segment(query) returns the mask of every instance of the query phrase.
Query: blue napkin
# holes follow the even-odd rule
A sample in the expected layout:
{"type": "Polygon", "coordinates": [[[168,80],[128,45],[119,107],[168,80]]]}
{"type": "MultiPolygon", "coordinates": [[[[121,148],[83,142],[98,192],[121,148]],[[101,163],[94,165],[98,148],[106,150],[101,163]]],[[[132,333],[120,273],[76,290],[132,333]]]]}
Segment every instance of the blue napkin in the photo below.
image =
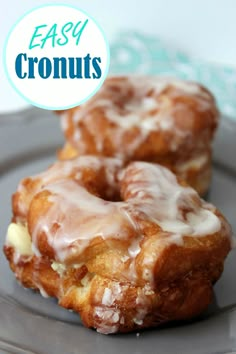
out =
{"type": "Polygon", "coordinates": [[[170,48],[162,41],[158,38],[135,32],[121,32],[111,44],[111,63],[110,70],[112,74],[129,73],[133,73],[157,75],[172,76],[193,80],[201,83],[212,91],[216,98],[220,109],[223,114],[232,118],[236,119],[236,69],[225,65],[221,65],[197,60],[174,48],[170,48]]]}

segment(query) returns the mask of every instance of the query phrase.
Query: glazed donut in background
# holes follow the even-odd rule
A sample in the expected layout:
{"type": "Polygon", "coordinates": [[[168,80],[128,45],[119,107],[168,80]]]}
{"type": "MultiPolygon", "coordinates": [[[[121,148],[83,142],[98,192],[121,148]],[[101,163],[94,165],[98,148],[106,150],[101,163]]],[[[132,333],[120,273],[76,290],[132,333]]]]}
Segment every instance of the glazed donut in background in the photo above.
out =
{"type": "Polygon", "coordinates": [[[212,299],[213,285],[222,273],[224,260],[231,248],[231,228],[222,214],[212,205],[199,198],[196,191],[189,187],[170,171],[161,165],[144,162],[130,162],[125,167],[120,159],[91,156],[82,156],[70,160],[57,162],[44,173],[24,179],[13,196],[13,218],[8,230],[4,252],[17,279],[26,287],[40,291],[42,295],[56,297],[60,305],[79,313],[85,326],[93,328],[102,333],[127,332],[155,326],[172,321],[190,319],[200,314],[208,306],[212,299]]]}
{"type": "Polygon", "coordinates": [[[78,107],[64,111],[58,112],[61,116],[62,127],[67,141],[64,148],[59,152],[59,159],[63,160],[86,154],[91,154],[110,157],[123,158],[126,162],[138,160],[162,164],[186,181],[202,195],[206,194],[211,178],[211,144],[218,122],[218,111],[213,97],[208,90],[196,83],[159,77],[125,76],[127,77],[111,77],[106,80],[98,93],[87,102],[78,107]]]}

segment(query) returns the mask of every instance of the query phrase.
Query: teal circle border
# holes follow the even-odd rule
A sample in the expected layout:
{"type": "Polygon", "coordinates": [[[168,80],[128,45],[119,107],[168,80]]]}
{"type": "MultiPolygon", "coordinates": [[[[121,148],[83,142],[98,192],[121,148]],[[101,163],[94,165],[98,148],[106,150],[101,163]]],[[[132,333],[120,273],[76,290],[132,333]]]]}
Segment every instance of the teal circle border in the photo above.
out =
{"type": "Polygon", "coordinates": [[[8,34],[4,44],[3,53],[3,64],[5,73],[7,78],[11,85],[18,94],[26,101],[32,105],[43,109],[50,110],[63,110],[72,108],[80,105],[90,99],[101,87],[107,76],[109,71],[110,61],[110,49],[108,41],[104,31],[100,25],[96,20],[85,11],[80,9],[79,7],[68,4],[58,3],[56,4],[45,4],[34,8],[30,10],[20,17],[17,22],[15,22],[8,34]],[[7,68],[6,59],[6,50],[9,38],[17,25],[20,21],[31,13],[41,8],[50,7],[57,7],[59,6],[72,8],[78,10],[93,21],[97,27],[100,31],[105,41],[107,53],[107,62],[105,71],[99,85],[95,88],[91,94],[82,100],[74,104],[68,106],[60,107],[56,106],[54,107],[41,105],[36,103],[32,101],[21,92],[16,86],[11,79],[7,68]]]}

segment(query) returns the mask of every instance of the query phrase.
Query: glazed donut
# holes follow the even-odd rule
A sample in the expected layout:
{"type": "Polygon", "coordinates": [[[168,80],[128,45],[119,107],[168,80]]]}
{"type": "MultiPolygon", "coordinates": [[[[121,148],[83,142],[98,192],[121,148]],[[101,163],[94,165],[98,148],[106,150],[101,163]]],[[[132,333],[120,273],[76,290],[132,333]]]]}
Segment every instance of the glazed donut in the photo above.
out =
{"type": "Polygon", "coordinates": [[[62,126],[67,142],[64,148],[59,153],[59,159],[63,160],[80,155],[87,154],[122,158],[127,162],[137,160],[162,164],[186,181],[202,195],[206,193],[209,186],[211,175],[211,144],[218,122],[218,111],[213,97],[207,89],[195,83],[159,77],[125,76],[127,77],[111,77],[107,79],[97,94],[86,103],[78,107],[60,112],[62,126]]]}
{"type": "Polygon", "coordinates": [[[160,165],[143,162],[131,162],[125,167],[121,159],[90,156],[82,156],[65,162],[58,161],[45,172],[34,177],[27,178],[22,181],[13,197],[13,218],[8,230],[4,252],[16,277],[24,286],[40,291],[42,295],[56,297],[60,305],[79,313],[85,326],[94,328],[101,333],[127,332],[155,326],[167,322],[192,318],[206,309],[212,299],[213,285],[222,273],[224,260],[231,248],[231,228],[222,214],[212,205],[199,198],[197,192],[178,179],[171,171],[160,165]]]}

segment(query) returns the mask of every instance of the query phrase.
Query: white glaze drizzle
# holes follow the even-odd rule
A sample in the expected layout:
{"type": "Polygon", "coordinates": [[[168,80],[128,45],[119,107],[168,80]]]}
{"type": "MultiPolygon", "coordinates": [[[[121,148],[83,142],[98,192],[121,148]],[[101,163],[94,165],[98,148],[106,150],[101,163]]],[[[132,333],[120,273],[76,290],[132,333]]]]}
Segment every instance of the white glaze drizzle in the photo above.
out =
{"type": "Polygon", "coordinates": [[[49,298],[50,296],[49,295],[45,290],[40,283],[36,283],[38,284],[36,285],[42,297],[43,296],[45,298],[49,298]]]}
{"type": "Polygon", "coordinates": [[[176,234],[192,236],[203,236],[207,234],[212,234],[219,231],[221,226],[219,218],[210,210],[207,207],[203,200],[201,201],[197,193],[192,188],[181,186],[177,181],[176,176],[167,169],[163,167],[150,164],[143,162],[134,162],[127,167],[125,179],[127,178],[127,188],[126,192],[129,196],[129,201],[136,207],[147,214],[148,217],[151,218],[165,231],[176,234]],[[137,197],[141,190],[145,195],[142,199],[137,197]],[[188,210],[185,216],[182,209],[188,210]]]}
{"type": "MultiPolygon", "coordinates": [[[[82,253],[89,246],[91,241],[97,236],[105,240],[112,238],[130,240],[124,262],[131,259],[130,273],[135,274],[135,259],[140,252],[140,243],[142,236],[138,222],[139,218],[150,219],[164,230],[169,233],[169,237],[157,241],[161,242],[182,242],[184,236],[199,237],[212,234],[219,231],[221,227],[220,219],[214,214],[215,209],[212,205],[201,200],[195,191],[188,187],[184,187],[179,184],[175,176],[170,171],[163,167],[142,162],[134,162],[119,174],[120,185],[126,185],[123,189],[123,197],[124,201],[116,203],[103,200],[90,194],[83,186],[72,180],[65,179],[64,173],[57,175],[57,182],[47,176],[43,180],[44,189],[51,193],[49,200],[52,204],[47,213],[38,220],[33,233],[33,252],[37,251],[37,240],[39,232],[45,230],[48,241],[55,251],[57,260],[62,261],[66,259],[74,249],[77,254],[82,253]],[[52,227],[55,222],[60,226],[56,233],[51,232],[52,227]],[[47,182],[53,182],[46,186],[47,182]]],[[[94,315],[102,321],[97,329],[100,333],[108,333],[116,332],[124,321],[122,314],[116,307],[116,301],[121,301],[127,288],[118,282],[105,289],[101,299],[101,306],[95,306],[94,315]]],[[[139,326],[143,324],[148,308],[150,297],[153,293],[151,286],[147,284],[138,290],[136,301],[137,307],[133,322],[139,326]]],[[[152,272],[149,266],[155,262],[155,255],[150,254],[150,259],[145,259],[144,266],[143,279],[152,284],[152,272]],[[147,267],[145,272],[145,263],[147,267]]],[[[110,168],[106,175],[108,185],[112,188],[117,182],[116,170],[110,168]]],[[[39,289],[43,296],[48,296],[42,286],[37,284],[39,289]]],[[[87,274],[80,283],[84,286],[89,278],[87,274]]],[[[73,169],[73,164],[77,164],[79,159],[72,160],[70,168],[73,169]]],[[[54,176],[56,168],[52,168],[54,176]]],[[[93,166],[96,171],[96,162],[93,166]]],[[[57,269],[58,264],[54,263],[57,269]]]]}
{"type": "MultiPolygon", "coordinates": [[[[84,169],[90,169],[94,171],[97,171],[103,167],[107,167],[105,170],[109,178],[113,178],[114,173],[114,169],[122,166],[122,162],[120,160],[111,158],[98,158],[94,156],[90,155],[85,155],[71,160],[59,161],[52,165],[49,169],[42,173],[35,176],[31,177],[31,179],[38,179],[42,181],[42,185],[44,186],[55,181],[69,176],[73,174],[74,172],[83,170],[84,169]]],[[[80,179],[80,176],[77,177],[80,179]]]]}
{"type": "MultiPolygon", "coordinates": [[[[129,129],[134,126],[140,126],[149,131],[153,130],[156,128],[166,130],[173,129],[172,115],[159,115],[158,112],[159,105],[156,97],[169,87],[174,87],[182,91],[186,95],[195,96],[199,99],[205,99],[209,101],[208,104],[212,104],[211,97],[208,93],[201,89],[198,84],[177,79],[158,77],[132,77],[128,77],[123,85],[129,85],[134,91],[133,97],[125,103],[121,114],[108,95],[107,99],[103,93],[106,89],[106,84],[101,89],[100,94],[93,101],[83,105],[74,113],[73,120],[75,124],[84,119],[86,111],[88,113],[98,106],[106,109],[106,118],[107,118],[125,129],[129,129]],[[147,96],[151,89],[153,92],[151,97],[147,96]],[[157,110],[157,113],[153,115],[153,110],[157,110]]],[[[63,117],[63,120],[66,116],[66,112],[63,117]]],[[[122,83],[120,85],[122,90],[122,83]]]]}
{"type": "MultiPolygon", "coordinates": [[[[158,239],[159,243],[182,243],[184,236],[199,237],[215,233],[220,230],[221,224],[219,219],[214,213],[215,209],[212,205],[201,200],[193,189],[181,186],[174,175],[164,167],[142,162],[133,162],[119,174],[121,188],[124,201],[120,202],[110,202],[92,195],[81,185],[70,179],[64,179],[64,173],[57,180],[43,188],[51,193],[49,200],[51,206],[46,214],[39,219],[33,231],[33,252],[37,251],[38,234],[44,229],[48,242],[53,248],[56,254],[56,260],[62,262],[74,252],[78,255],[84,251],[97,236],[106,241],[112,238],[130,240],[124,262],[131,260],[129,270],[127,274],[129,281],[135,281],[136,277],[135,260],[141,249],[140,244],[142,237],[139,225],[140,218],[150,220],[158,225],[168,233],[167,237],[158,239]],[[51,233],[52,227],[56,222],[59,226],[57,232],[51,233]]],[[[117,282],[106,288],[101,296],[101,305],[94,308],[94,315],[97,320],[97,331],[103,333],[113,333],[118,331],[120,326],[124,324],[124,318],[116,303],[122,301],[128,287],[117,282]]],[[[143,278],[148,284],[137,290],[136,311],[132,321],[138,326],[142,326],[149,309],[150,299],[154,292],[151,286],[153,274],[152,266],[155,262],[155,254],[151,254],[143,261],[143,278]]],[[[117,182],[117,171],[111,168],[106,178],[111,189],[117,182]]],[[[90,279],[89,272],[81,281],[84,287],[90,279]]],[[[41,284],[36,283],[43,296],[48,296],[41,284]]],[[[58,271],[58,265],[54,262],[52,268],[58,271]]],[[[64,266],[59,273],[63,276],[64,266]]],[[[98,165],[94,164],[95,171],[98,165]]]]}
{"type": "MultiPolygon", "coordinates": [[[[63,171],[57,166],[52,167],[49,173],[51,177],[56,175],[56,181],[48,176],[40,175],[41,190],[46,190],[50,191],[49,208],[46,214],[40,216],[34,226],[32,234],[32,252],[39,257],[38,240],[41,232],[44,231],[49,245],[55,250],[55,261],[63,263],[72,256],[77,257],[75,263],[80,262],[80,256],[91,244],[96,237],[100,238],[102,242],[109,242],[113,239],[126,241],[127,248],[123,262],[129,261],[129,269],[124,276],[131,281],[135,283],[137,277],[136,270],[136,258],[142,250],[140,246],[143,236],[140,225],[140,221],[145,220],[156,224],[165,232],[164,236],[156,239],[157,245],[175,243],[182,245],[184,236],[199,237],[212,234],[219,231],[221,227],[220,219],[215,215],[215,209],[212,205],[201,200],[193,189],[181,186],[174,175],[164,167],[143,162],[133,162],[125,169],[112,163],[112,159],[107,159],[111,164],[107,166],[106,181],[108,188],[117,188],[117,183],[120,183],[122,201],[118,202],[106,201],[89,193],[79,180],[64,178],[68,171],[68,164],[64,162],[60,166],[67,165],[63,171]],[[58,225],[57,231],[52,231],[54,224],[58,225]],[[47,186],[48,181],[52,182],[47,186]],[[54,171],[58,171],[57,176],[54,171]]],[[[155,263],[156,254],[151,254],[143,260],[143,279],[152,283],[152,267],[155,263]]],[[[94,157],[92,160],[88,159],[88,165],[96,170],[101,160],[105,163],[106,159],[94,157]]],[[[86,157],[80,158],[70,161],[70,171],[75,167],[81,164],[85,164],[86,157]]],[[[104,302],[108,301],[108,294],[104,294],[104,302]]],[[[82,177],[77,174],[77,178],[82,177]]]]}
{"type": "Polygon", "coordinates": [[[85,155],[71,160],[59,161],[53,164],[49,169],[44,172],[28,178],[26,179],[35,182],[34,188],[29,190],[28,189],[28,185],[24,186],[25,179],[22,180],[17,189],[17,193],[26,195],[18,201],[18,207],[21,214],[26,216],[28,212],[29,205],[34,195],[41,191],[43,188],[49,184],[65,178],[73,176],[73,179],[82,184],[82,171],[85,169],[90,169],[94,171],[98,171],[102,168],[104,168],[106,177],[109,181],[109,183],[113,186],[113,190],[116,182],[114,178],[115,176],[115,171],[119,168],[121,168],[123,163],[119,159],[111,158],[98,158],[94,156],[89,155],[85,155]]]}
{"type": "Polygon", "coordinates": [[[176,168],[179,172],[183,172],[183,173],[189,170],[190,169],[200,170],[208,161],[209,157],[209,154],[205,154],[199,154],[198,156],[192,157],[188,160],[177,164],[176,167],[176,168]]]}
{"type": "Polygon", "coordinates": [[[123,202],[117,203],[106,201],[91,194],[72,180],[62,180],[46,187],[52,194],[49,201],[52,205],[46,215],[42,216],[38,221],[33,233],[33,242],[37,245],[37,236],[43,231],[46,233],[49,245],[56,251],[57,260],[62,262],[70,255],[74,253],[78,254],[82,254],[85,249],[89,246],[91,241],[96,237],[100,237],[105,240],[110,238],[127,239],[130,233],[134,233],[133,226],[127,216],[123,202]],[[55,233],[51,233],[52,227],[56,223],[60,226],[55,233]]]}
{"type": "MultiPolygon", "coordinates": [[[[177,150],[181,140],[188,137],[189,131],[180,129],[174,117],[178,110],[187,109],[190,117],[191,109],[186,107],[185,103],[171,104],[171,98],[178,94],[180,94],[194,97],[199,111],[204,111],[209,109],[213,106],[214,102],[210,94],[196,83],[171,78],[130,76],[123,78],[111,78],[107,80],[97,95],[87,103],[80,106],[79,109],[73,111],[72,116],[74,131],[72,138],[72,144],[78,148],[80,152],[86,152],[86,146],[81,138],[80,129],[80,122],[83,122],[93,135],[91,128],[93,125],[94,114],[94,110],[100,109],[105,119],[116,125],[116,132],[113,137],[113,142],[117,149],[116,156],[130,155],[143,143],[151,132],[157,132],[165,131],[176,132],[170,143],[170,150],[173,151],[177,150]],[[138,128],[139,132],[136,136],[127,142],[125,151],[122,143],[124,134],[129,132],[134,128],[138,128]],[[162,97],[161,104],[158,100],[163,91],[170,87],[174,87],[176,92],[171,92],[169,97],[166,96],[162,97]],[[113,85],[118,90],[112,91],[113,85]]],[[[97,131],[95,141],[98,153],[103,151],[104,134],[97,131]]],[[[64,121],[67,119],[68,113],[71,117],[71,111],[64,113],[62,120],[62,128],[65,132],[66,130],[64,121]]]]}
{"type": "Polygon", "coordinates": [[[122,202],[115,202],[106,201],[91,194],[83,187],[72,180],[61,180],[45,187],[51,194],[50,199],[51,206],[46,214],[39,218],[33,233],[33,241],[37,248],[37,238],[41,231],[46,233],[49,245],[55,250],[57,260],[62,262],[73,253],[80,255],[90,244],[95,237],[99,237],[103,240],[118,239],[130,240],[127,252],[133,260],[140,252],[139,243],[142,237],[139,227],[138,218],[145,218],[151,220],[172,236],[174,240],[169,239],[170,242],[176,242],[176,234],[181,241],[183,236],[203,236],[217,232],[221,226],[220,221],[207,204],[200,200],[197,194],[193,189],[179,185],[174,174],[165,168],[142,162],[134,162],[129,165],[122,177],[121,184],[126,183],[122,202]],[[54,224],[59,225],[57,231],[51,232],[54,224]]]}

